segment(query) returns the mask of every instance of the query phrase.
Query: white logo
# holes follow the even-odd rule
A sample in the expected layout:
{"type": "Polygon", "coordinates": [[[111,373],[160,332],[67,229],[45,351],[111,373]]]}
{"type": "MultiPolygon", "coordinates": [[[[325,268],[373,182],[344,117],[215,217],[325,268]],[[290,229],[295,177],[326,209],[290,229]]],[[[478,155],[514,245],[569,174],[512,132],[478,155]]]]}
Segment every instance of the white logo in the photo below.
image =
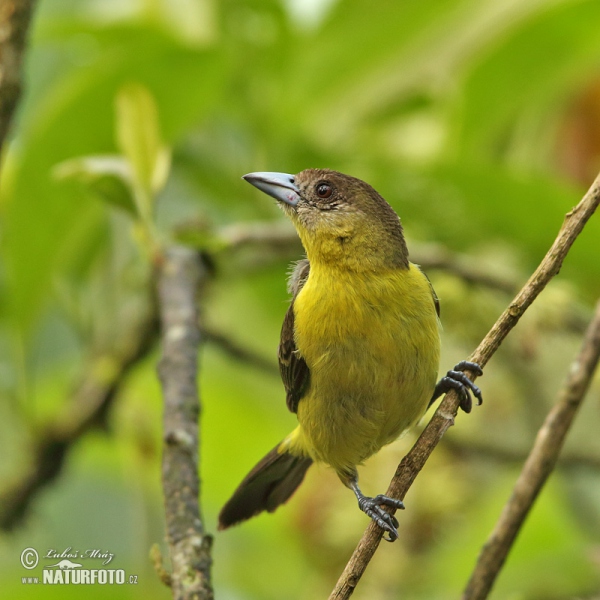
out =
{"type": "MultiPolygon", "coordinates": [[[[96,565],[91,564],[87,561],[101,562],[101,566],[107,566],[113,559],[115,555],[111,552],[96,548],[81,550],[69,547],[61,551],[54,549],[49,549],[41,559],[52,559],[52,563],[44,566],[41,577],[21,576],[21,584],[44,585],[62,585],[67,584],[85,585],[138,584],[138,575],[126,575],[125,569],[103,568],[92,568],[96,565]]],[[[21,565],[30,571],[38,566],[40,557],[35,548],[27,547],[22,552],[20,557],[21,565]]]]}
{"type": "Polygon", "coordinates": [[[34,569],[37,565],[39,561],[39,556],[37,552],[34,548],[27,548],[22,551],[20,559],[22,566],[27,569],[34,569]]]}
{"type": "Polygon", "coordinates": [[[49,569],[47,568],[50,568],[57,567],[61,569],[71,569],[75,568],[82,567],[82,564],[72,562],[68,559],[64,559],[59,562],[59,563],[52,565],[48,565],[43,568],[49,569]]]}

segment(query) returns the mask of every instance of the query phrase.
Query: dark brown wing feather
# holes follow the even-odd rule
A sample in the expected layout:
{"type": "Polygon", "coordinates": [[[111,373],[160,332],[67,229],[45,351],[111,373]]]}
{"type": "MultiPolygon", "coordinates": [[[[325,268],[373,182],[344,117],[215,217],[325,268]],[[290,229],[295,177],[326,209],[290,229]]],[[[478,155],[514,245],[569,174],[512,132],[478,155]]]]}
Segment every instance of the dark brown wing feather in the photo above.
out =
{"type": "Polygon", "coordinates": [[[278,353],[280,372],[286,392],[286,403],[290,411],[296,413],[299,402],[306,390],[309,382],[310,371],[306,363],[299,353],[294,340],[294,301],[308,277],[310,269],[309,261],[305,259],[298,262],[290,278],[290,290],[293,295],[291,303],[283,322],[278,353]]]}
{"type": "Polygon", "coordinates": [[[307,470],[313,462],[309,457],[295,456],[285,452],[280,452],[277,446],[261,460],[244,479],[221,511],[219,517],[219,530],[225,529],[264,511],[272,512],[281,504],[288,500],[302,481],[307,470]]]}

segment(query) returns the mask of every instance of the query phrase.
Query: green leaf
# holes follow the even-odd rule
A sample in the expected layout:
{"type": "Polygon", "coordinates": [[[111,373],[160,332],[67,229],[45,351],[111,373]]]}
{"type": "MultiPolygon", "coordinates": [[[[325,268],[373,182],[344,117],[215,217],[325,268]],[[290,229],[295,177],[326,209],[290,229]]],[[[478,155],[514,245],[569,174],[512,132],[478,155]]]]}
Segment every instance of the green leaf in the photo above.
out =
{"type": "MultiPolygon", "coordinates": [[[[130,83],[122,87],[116,95],[116,136],[118,147],[131,165],[135,184],[141,188],[149,202],[163,188],[167,180],[170,166],[170,150],[163,143],[161,138],[157,106],[151,93],[142,85],[135,83],[130,83]]],[[[140,212],[144,214],[150,214],[152,206],[139,206],[140,212]]]]}
{"type": "Polygon", "coordinates": [[[133,188],[132,174],[130,164],[123,157],[110,155],[100,155],[76,158],[59,163],[53,170],[54,177],[59,180],[68,179],[73,179],[87,186],[89,190],[105,202],[122,209],[133,215],[137,214],[132,188],[133,188]]]}

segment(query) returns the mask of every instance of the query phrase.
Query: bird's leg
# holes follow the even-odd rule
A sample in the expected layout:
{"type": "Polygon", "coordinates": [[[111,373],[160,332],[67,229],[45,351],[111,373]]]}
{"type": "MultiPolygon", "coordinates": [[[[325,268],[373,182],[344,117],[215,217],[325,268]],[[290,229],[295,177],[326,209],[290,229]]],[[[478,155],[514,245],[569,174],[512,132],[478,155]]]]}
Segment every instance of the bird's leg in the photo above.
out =
{"type": "Polygon", "coordinates": [[[440,380],[435,387],[433,395],[430,401],[429,406],[438,398],[452,389],[454,389],[458,392],[460,399],[460,407],[464,412],[469,413],[472,408],[472,402],[471,393],[477,398],[479,406],[483,401],[481,390],[462,372],[466,370],[473,371],[477,376],[481,376],[483,372],[481,368],[477,363],[466,361],[461,361],[440,380]]]}
{"type": "Polygon", "coordinates": [[[384,510],[381,506],[388,506],[395,509],[405,509],[404,505],[401,500],[394,499],[384,495],[378,495],[375,497],[368,497],[363,494],[359,488],[356,474],[347,480],[347,484],[354,492],[357,498],[359,508],[373,520],[380,527],[387,533],[389,537],[384,537],[385,541],[394,542],[398,537],[398,533],[397,528],[399,523],[395,516],[384,510]]]}

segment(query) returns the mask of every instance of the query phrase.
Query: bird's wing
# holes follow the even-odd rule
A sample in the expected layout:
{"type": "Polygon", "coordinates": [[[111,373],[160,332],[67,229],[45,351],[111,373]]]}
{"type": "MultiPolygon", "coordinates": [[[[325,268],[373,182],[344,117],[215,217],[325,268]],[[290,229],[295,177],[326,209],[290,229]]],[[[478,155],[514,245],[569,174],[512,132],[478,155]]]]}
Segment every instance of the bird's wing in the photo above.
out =
{"type": "Polygon", "coordinates": [[[303,396],[308,386],[310,371],[304,359],[299,353],[294,340],[294,301],[307,279],[310,269],[310,262],[305,259],[298,262],[290,278],[289,285],[289,290],[292,294],[292,300],[283,322],[278,353],[280,372],[286,392],[286,401],[289,411],[296,413],[299,401],[303,396]]]}

